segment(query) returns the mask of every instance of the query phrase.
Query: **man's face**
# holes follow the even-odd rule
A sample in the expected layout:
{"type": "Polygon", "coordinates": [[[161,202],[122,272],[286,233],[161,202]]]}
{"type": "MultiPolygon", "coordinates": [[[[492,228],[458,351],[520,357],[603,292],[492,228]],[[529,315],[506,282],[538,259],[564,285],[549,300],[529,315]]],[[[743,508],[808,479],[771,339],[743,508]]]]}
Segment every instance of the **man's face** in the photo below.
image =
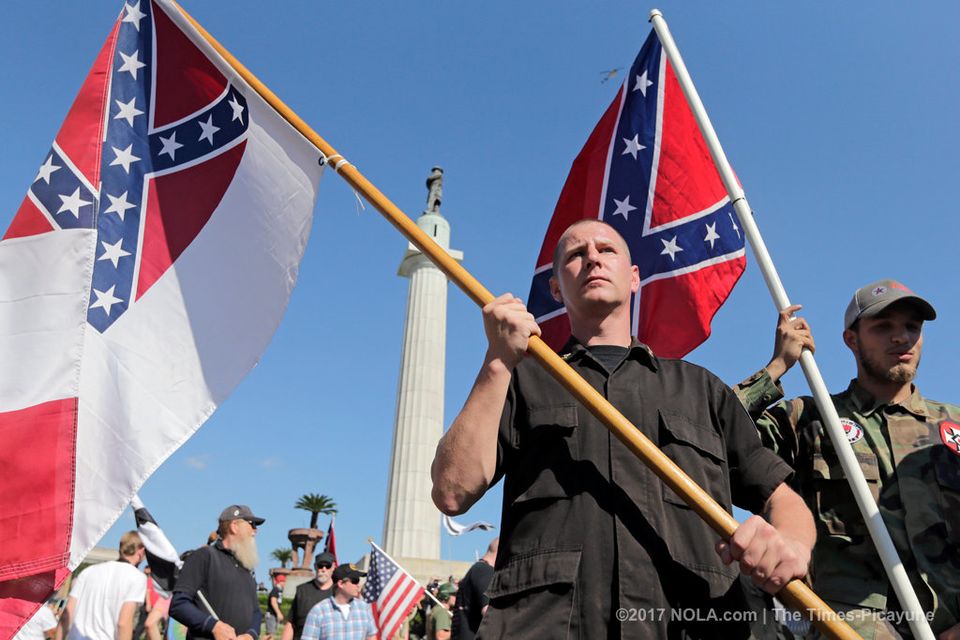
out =
{"type": "Polygon", "coordinates": [[[330,581],[333,568],[332,563],[324,561],[320,561],[315,565],[316,569],[317,580],[322,584],[326,584],[330,581]]]}
{"type": "Polygon", "coordinates": [[[922,332],[923,319],[919,312],[909,303],[892,305],[876,316],[859,320],[856,329],[844,331],[844,341],[854,353],[863,374],[878,382],[909,383],[915,378],[920,361],[923,341],[922,332]]]}
{"type": "Polygon", "coordinates": [[[346,595],[350,598],[355,598],[359,597],[361,591],[360,578],[356,577],[357,578],[349,578],[338,581],[337,586],[338,586],[338,590],[346,595]]]}
{"type": "Polygon", "coordinates": [[[597,222],[589,222],[576,225],[565,232],[559,242],[557,269],[551,281],[551,292],[557,300],[564,303],[569,311],[579,315],[608,314],[612,308],[629,303],[630,297],[639,287],[639,269],[631,264],[629,252],[623,239],[607,225],[597,222]]]}

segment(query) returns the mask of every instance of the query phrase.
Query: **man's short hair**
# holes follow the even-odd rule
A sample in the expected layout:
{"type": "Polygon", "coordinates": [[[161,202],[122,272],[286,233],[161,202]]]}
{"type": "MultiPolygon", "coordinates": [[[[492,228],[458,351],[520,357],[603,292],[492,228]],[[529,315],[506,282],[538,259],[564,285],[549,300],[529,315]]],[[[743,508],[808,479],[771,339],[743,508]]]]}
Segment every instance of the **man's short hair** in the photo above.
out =
{"type": "Polygon", "coordinates": [[[128,557],[134,555],[138,550],[144,546],[140,537],[137,531],[128,531],[121,536],[119,547],[119,552],[122,557],[128,557]]]}

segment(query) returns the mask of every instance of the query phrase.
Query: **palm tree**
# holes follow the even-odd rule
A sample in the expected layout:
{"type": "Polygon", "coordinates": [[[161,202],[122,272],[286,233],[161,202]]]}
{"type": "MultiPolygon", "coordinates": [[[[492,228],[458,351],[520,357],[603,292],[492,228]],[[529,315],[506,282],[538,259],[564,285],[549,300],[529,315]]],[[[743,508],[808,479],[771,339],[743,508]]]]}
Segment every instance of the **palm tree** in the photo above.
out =
{"type": "Polygon", "coordinates": [[[277,548],[271,552],[271,557],[281,563],[281,568],[286,568],[289,561],[290,563],[293,557],[292,549],[286,548],[277,548]]]}
{"type": "Polygon", "coordinates": [[[337,507],[335,502],[329,497],[325,495],[309,493],[301,496],[295,504],[295,508],[311,512],[310,529],[316,529],[318,522],[318,518],[320,514],[329,515],[337,513],[337,507]]]}

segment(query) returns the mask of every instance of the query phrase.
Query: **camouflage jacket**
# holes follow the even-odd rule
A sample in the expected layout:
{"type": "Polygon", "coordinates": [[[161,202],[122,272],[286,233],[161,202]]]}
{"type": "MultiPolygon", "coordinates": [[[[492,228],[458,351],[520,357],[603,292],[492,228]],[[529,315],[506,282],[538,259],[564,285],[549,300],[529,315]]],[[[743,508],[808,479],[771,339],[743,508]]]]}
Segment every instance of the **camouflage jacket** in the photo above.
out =
{"type": "MultiPolygon", "coordinates": [[[[847,390],[832,397],[842,424],[923,607],[933,615],[931,625],[936,634],[960,621],[960,407],[923,399],[915,386],[911,396],[901,404],[881,405],[853,380],[847,390]]],[[[813,399],[806,396],[783,402],[783,389],[762,369],[734,389],[755,422],[764,445],[774,450],[797,471],[791,485],[804,497],[816,520],[818,538],[811,564],[814,591],[837,609],[846,611],[863,607],[884,610],[892,590],[813,399]]],[[[888,637],[889,626],[874,619],[852,624],[865,639],[888,637]]],[[[906,630],[906,623],[895,626],[906,630]]]]}

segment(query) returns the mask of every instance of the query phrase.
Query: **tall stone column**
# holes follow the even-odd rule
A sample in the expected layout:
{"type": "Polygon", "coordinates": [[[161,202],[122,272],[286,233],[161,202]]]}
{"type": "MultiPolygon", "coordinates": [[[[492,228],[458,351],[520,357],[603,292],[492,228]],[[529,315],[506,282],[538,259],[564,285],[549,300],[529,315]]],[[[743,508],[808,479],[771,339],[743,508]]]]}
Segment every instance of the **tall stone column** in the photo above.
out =
{"type": "MultiPolygon", "coordinates": [[[[409,243],[397,274],[410,279],[398,386],[396,415],[383,538],[385,551],[395,558],[440,560],[440,513],[431,500],[430,466],[439,440],[443,432],[447,278],[420,250],[409,243]]],[[[427,180],[428,194],[426,209],[415,222],[456,260],[462,260],[462,252],[450,249],[450,225],[440,212],[443,171],[435,166],[427,180]]]]}

